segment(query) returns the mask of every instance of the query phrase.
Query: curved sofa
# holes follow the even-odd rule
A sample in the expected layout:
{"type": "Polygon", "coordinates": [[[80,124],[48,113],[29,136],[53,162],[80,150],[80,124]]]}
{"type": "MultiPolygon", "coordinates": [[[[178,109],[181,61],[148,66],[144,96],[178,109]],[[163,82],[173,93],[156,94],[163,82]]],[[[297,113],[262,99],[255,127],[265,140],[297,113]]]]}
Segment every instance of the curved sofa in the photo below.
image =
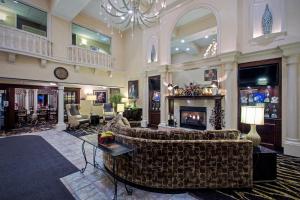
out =
{"type": "MultiPolygon", "coordinates": [[[[252,187],[252,150],[253,152],[252,142],[245,140],[239,140],[239,132],[235,130],[211,131],[186,131],[182,129],[177,129],[170,131],[165,131],[153,130],[142,128],[130,128],[123,126],[119,123],[112,125],[111,123],[107,129],[114,131],[116,140],[136,149],[129,161],[124,157],[118,158],[117,172],[117,176],[127,181],[140,186],[158,189],[188,189],[211,188],[247,188],[252,187]]],[[[112,170],[112,159],[109,155],[104,153],[103,156],[104,164],[108,170],[112,170]]]]}

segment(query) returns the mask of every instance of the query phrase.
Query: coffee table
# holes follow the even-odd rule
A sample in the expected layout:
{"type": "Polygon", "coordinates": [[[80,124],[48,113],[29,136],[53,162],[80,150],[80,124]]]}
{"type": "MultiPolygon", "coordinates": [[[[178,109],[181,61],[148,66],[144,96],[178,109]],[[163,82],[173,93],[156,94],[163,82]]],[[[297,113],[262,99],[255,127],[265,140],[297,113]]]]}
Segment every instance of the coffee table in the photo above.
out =
{"type": "MultiPolygon", "coordinates": [[[[128,146],[121,143],[115,141],[111,143],[107,144],[99,144],[98,141],[98,134],[90,134],[92,135],[88,135],[80,137],[78,138],[83,141],[82,146],[82,151],[84,158],[85,162],[85,166],[79,172],[84,173],[88,164],[89,164],[98,169],[102,171],[109,176],[110,176],[106,169],[105,169],[98,164],[95,159],[96,158],[96,154],[98,149],[108,154],[112,157],[113,161],[113,170],[111,175],[113,179],[114,180],[109,179],[113,182],[114,186],[114,195],[113,200],[117,200],[117,183],[116,172],[117,160],[116,158],[120,156],[124,156],[128,159],[126,160],[129,161],[130,154],[134,151],[134,149],[129,147],[128,146]],[[88,161],[86,155],[85,147],[85,143],[87,143],[93,146],[93,162],[88,161]]],[[[126,184],[125,185],[126,190],[129,195],[133,194],[132,193],[132,190],[128,188],[126,184]]]]}

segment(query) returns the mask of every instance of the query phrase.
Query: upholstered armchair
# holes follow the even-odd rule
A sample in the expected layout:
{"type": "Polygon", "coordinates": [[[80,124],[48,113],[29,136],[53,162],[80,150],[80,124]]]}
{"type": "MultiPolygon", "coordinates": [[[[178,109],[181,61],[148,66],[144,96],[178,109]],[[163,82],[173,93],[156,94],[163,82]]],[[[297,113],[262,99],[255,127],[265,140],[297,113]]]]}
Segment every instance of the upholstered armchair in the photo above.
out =
{"type": "Polygon", "coordinates": [[[68,124],[69,128],[77,128],[81,125],[83,124],[90,123],[90,121],[89,116],[81,115],[79,111],[80,107],[80,105],[78,104],[66,104],[66,110],[68,118],[68,124]]]}
{"type": "Polygon", "coordinates": [[[104,121],[108,121],[114,118],[115,117],[115,113],[113,107],[111,103],[104,103],[103,106],[103,119],[104,121]]]}

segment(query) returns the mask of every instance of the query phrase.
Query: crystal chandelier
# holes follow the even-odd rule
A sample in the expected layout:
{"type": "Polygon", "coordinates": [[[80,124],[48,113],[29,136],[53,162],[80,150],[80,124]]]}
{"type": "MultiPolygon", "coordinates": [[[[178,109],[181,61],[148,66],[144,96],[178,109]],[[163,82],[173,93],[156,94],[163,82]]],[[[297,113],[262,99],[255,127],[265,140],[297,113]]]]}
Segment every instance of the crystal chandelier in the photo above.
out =
{"type": "Polygon", "coordinates": [[[140,27],[144,26],[149,27],[158,20],[160,13],[166,6],[166,0],[100,0],[100,15],[104,15],[104,19],[109,28],[113,26],[118,28],[124,30],[131,26],[133,30],[136,26],[140,27]]]}

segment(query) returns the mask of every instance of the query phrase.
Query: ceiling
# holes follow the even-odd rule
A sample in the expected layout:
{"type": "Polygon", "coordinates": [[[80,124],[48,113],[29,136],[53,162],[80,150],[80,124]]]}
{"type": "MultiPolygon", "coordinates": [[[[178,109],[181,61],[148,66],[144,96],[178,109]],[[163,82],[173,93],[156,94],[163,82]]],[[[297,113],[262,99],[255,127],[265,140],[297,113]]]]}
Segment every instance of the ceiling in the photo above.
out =
{"type": "Polygon", "coordinates": [[[210,10],[202,8],[198,9],[191,11],[185,15],[177,22],[176,27],[182,26],[191,22],[199,19],[212,13],[210,10]]]}
{"type": "Polygon", "coordinates": [[[34,8],[25,4],[21,3],[20,1],[10,0],[6,0],[2,2],[1,1],[0,5],[11,10],[13,12],[29,20],[42,25],[46,26],[47,24],[47,13],[36,8],[34,8]]]}

